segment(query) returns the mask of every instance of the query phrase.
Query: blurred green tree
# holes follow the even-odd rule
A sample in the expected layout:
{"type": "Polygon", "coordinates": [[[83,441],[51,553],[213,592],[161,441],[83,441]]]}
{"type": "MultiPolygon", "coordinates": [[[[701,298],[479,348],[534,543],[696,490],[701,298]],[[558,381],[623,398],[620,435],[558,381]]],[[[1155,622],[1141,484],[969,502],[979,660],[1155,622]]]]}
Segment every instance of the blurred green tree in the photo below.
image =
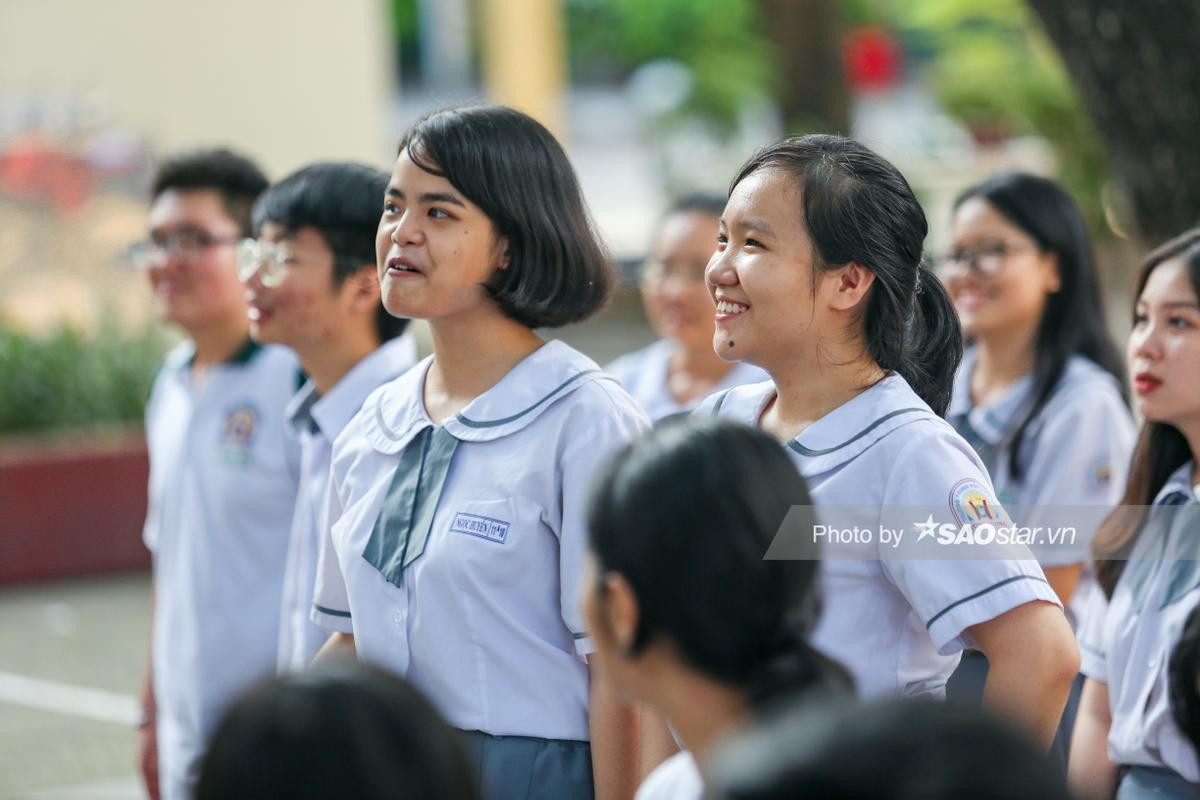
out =
{"type": "Polygon", "coordinates": [[[1105,191],[1109,167],[1096,129],[1080,101],[1058,55],[1024,0],[868,0],[844,0],[848,19],[859,24],[884,24],[900,33],[913,67],[924,72],[943,106],[972,132],[977,141],[985,144],[1020,135],[1039,135],[1051,145],[1059,164],[1059,176],[1081,204],[1094,233],[1109,231],[1112,218],[1104,200],[1112,195],[1105,191]]]}
{"type": "Polygon", "coordinates": [[[775,57],[759,32],[758,5],[746,0],[566,0],[569,54],[573,80],[624,79],[638,66],[650,61],[673,60],[690,69],[692,84],[678,113],[705,121],[721,132],[733,129],[745,102],[756,95],[774,94],[777,87],[775,57]]]}
{"type": "Polygon", "coordinates": [[[1063,58],[1106,147],[1112,171],[1128,197],[1139,233],[1147,244],[1155,244],[1200,223],[1200,149],[1197,145],[1200,128],[1200,61],[1197,36],[1200,25],[1200,1],[1183,0],[1029,0],[1063,58]]]}

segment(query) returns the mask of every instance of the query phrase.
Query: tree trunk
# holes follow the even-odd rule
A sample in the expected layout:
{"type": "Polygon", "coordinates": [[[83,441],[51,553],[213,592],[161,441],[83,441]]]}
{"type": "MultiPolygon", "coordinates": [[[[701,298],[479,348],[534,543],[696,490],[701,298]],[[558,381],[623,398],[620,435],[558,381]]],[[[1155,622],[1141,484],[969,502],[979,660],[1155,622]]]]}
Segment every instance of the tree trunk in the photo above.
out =
{"type": "Polygon", "coordinates": [[[760,9],[765,33],[776,48],[781,75],[776,94],[790,132],[820,131],[849,134],[849,103],[842,52],[842,29],[838,0],[760,0],[760,9]]]}
{"type": "Polygon", "coordinates": [[[1148,245],[1155,244],[1200,223],[1200,42],[1200,3],[1195,0],[1028,0],[1060,53],[1109,154],[1113,174],[1129,198],[1138,232],[1148,245]]]}

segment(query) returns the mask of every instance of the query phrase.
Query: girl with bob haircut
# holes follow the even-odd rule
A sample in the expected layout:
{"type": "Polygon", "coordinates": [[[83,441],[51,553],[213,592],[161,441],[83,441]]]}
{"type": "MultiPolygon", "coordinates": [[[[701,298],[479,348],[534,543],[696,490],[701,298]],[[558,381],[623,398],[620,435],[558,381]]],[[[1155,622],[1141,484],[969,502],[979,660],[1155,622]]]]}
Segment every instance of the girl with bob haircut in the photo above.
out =
{"type": "Polygon", "coordinates": [[[1200,476],[1196,454],[1200,451],[1200,286],[1200,231],[1198,227],[1159,247],[1144,259],[1137,282],[1132,328],[1126,354],[1142,424],[1121,504],[1100,527],[1093,543],[1097,579],[1103,592],[1095,594],[1080,636],[1085,681],[1071,746],[1069,779],[1080,797],[1155,798],[1196,797],[1200,792],[1200,765],[1190,742],[1172,717],[1169,661],[1190,612],[1200,603],[1200,476]]]}
{"type": "Polygon", "coordinates": [[[941,695],[963,649],[973,646],[986,654],[992,667],[984,699],[1021,723],[1048,748],[1078,665],[1078,652],[1060,604],[1026,545],[994,542],[953,558],[955,550],[925,539],[944,526],[969,531],[978,523],[1009,525],[978,455],[940,416],[946,409],[962,347],[961,331],[946,292],[920,262],[927,221],[905,178],[889,163],[856,141],[834,136],[812,135],[784,140],[756,153],[733,180],[707,279],[716,307],[715,350],[727,359],[748,361],[765,369],[773,380],[713,395],[698,410],[760,427],[781,442],[836,528],[839,513],[853,512],[872,531],[905,529],[909,550],[898,551],[875,538],[874,551],[824,560],[821,579],[826,611],[812,638],[817,649],[849,668],[862,695],[941,695]]]}
{"type": "Polygon", "coordinates": [[[661,339],[644,348],[624,355],[606,366],[655,421],[687,412],[712,392],[738,385],[766,380],[766,373],[748,364],[725,362],[714,353],[711,345],[713,328],[712,307],[703,275],[713,248],[715,233],[725,200],[721,195],[695,194],[679,198],[659,219],[648,259],[641,269],[639,286],[646,316],[661,339]]]}
{"type": "Polygon", "coordinates": [[[669,422],[623,449],[599,478],[589,504],[590,579],[585,583],[584,609],[606,677],[623,692],[654,707],[670,721],[688,749],[672,757],[651,773],[637,793],[638,800],[701,798],[704,793],[702,774],[717,742],[790,693],[810,689],[849,689],[849,676],[810,647],[806,639],[819,617],[817,546],[812,541],[813,509],[804,481],[773,438],[745,425],[693,417],[669,422]],[[763,558],[777,534],[805,545],[786,559],[763,558]]]}
{"type": "Polygon", "coordinates": [[[573,170],[559,144],[540,123],[510,108],[488,106],[437,110],[405,132],[384,198],[376,243],[382,301],[391,314],[429,320],[434,354],[369,397],[334,446],[330,532],[321,561],[312,619],[335,633],[326,647],[353,646],[360,657],[406,677],[462,734],[485,798],[524,797],[532,785],[547,798],[626,797],[636,779],[636,710],[615,702],[590,675],[588,655],[594,650],[578,605],[585,545],[584,494],[597,464],[648,427],[648,419],[617,382],[586,357],[559,341],[544,342],[532,329],[582,321],[602,305],[611,282],[611,267],[592,229],[573,170]]]}

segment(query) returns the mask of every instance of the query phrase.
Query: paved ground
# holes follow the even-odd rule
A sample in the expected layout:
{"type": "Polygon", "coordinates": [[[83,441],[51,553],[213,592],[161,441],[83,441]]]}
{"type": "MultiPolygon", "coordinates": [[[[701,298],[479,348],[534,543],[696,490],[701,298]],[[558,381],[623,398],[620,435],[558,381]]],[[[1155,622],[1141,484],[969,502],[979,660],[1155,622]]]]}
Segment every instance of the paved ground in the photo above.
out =
{"type": "MultiPolygon", "coordinates": [[[[132,574],[0,588],[0,800],[135,800],[142,795],[134,770],[136,705],[135,700],[147,654],[149,575],[132,574]]],[[[650,340],[650,333],[636,308],[636,301],[627,295],[617,301],[614,309],[594,322],[561,331],[559,336],[603,363],[650,340]]]]}

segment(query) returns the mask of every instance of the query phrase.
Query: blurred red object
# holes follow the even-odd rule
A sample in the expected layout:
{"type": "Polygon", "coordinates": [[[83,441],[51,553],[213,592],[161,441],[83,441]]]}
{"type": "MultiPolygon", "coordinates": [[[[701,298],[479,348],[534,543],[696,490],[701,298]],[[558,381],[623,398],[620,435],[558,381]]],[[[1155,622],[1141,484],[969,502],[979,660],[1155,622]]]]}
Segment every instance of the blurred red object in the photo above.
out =
{"type": "Polygon", "coordinates": [[[853,91],[878,91],[890,88],[898,82],[903,68],[903,51],[897,39],[889,30],[876,26],[856,28],[849,32],[844,39],[844,54],[847,79],[853,91]]]}
{"type": "Polygon", "coordinates": [[[49,201],[61,212],[73,211],[82,206],[91,193],[92,183],[91,171],[84,159],[77,155],[64,151],[34,132],[12,139],[6,150],[0,153],[0,191],[11,196],[26,200],[49,201]]]}

